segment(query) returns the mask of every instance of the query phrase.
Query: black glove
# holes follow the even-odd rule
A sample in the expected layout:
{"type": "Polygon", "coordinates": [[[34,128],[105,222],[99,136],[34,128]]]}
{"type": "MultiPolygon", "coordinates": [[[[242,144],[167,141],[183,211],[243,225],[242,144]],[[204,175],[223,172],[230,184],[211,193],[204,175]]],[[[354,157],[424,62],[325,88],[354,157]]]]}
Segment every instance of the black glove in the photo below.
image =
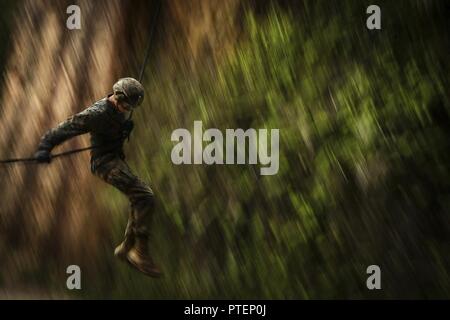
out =
{"type": "Polygon", "coordinates": [[[134,127],[134,122],[130,119],[131,120],[126,120],[122,125],[122,137],[125,139],[129,138],[130,135],[134,127]]]}
{"type": "Polygon", "coordinates": [[[51,161],[51,155],[50,151],[45,149],[40,149],[42,150],[38,150],[34,155],[34,159],[35,158],[37,162],[42,163],[50,163],[51,161]]]}

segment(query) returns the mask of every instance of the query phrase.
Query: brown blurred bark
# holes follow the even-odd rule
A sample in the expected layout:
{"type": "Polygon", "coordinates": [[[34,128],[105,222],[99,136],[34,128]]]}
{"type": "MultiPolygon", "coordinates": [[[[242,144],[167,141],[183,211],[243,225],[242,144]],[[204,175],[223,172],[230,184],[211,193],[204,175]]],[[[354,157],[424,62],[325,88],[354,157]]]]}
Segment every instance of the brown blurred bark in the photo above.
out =
{"type": "MultiPolygon", "coordinates": [[[[2,157],[30,156],[35,150],[41,135],[48,129],[106,95],[117,78],[123,76],[137,76],[137,60],[142,58],[135,52],[142,52],[151,15],[151,3],[140,1],[129,2],[116,0],[80,1],[82,30],[70,30],[66,29],[66,8],[73,3],[69,1],[30,1],[23,2],[16,18],[12,47],[5,75],[0,123],[1,128],[0,147],[2,157]]],[[[18,164],[1,167],[0,176],[3,191],[0,196],[0,223],[1,235],[0,258],[5,285],[12,285],[21,279],[15,276],[37,270],[45,271],[49,264],[65,266],[72,264],[98,266],[98,251],[103,248],[102,243],[109,238],[109,228],[113,213],[105,210],[98,198],[99,189],[106,187],[89,173],[89,153],[54,160],[51,165],[18,164]]],[[[89,145],[88,136],[77,137],[59,148],[65,150],[89,145]]],[[[108,241],[108,246],[112,249],[113,244],[108,241]]],[[[60,270],[65,273],[65,267],[60,270]]]]}

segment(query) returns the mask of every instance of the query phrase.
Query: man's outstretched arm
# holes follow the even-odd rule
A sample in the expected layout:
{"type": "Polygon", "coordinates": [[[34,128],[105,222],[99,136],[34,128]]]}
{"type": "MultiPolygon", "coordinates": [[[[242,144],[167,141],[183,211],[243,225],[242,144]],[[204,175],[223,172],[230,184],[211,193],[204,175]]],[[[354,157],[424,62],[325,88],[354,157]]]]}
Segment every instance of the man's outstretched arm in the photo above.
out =
{"type": "Polygon", "coordinates": [[[91,112],[89,108],[77,114],[72,116],[65,121],[61,123],[56,127],[49,130],[42,137],[37,151],[34,156],[38,162],[51,162],[51,152],[53,148],[71,138],[91,131],[93,120],[95,113],[91,112]]]}

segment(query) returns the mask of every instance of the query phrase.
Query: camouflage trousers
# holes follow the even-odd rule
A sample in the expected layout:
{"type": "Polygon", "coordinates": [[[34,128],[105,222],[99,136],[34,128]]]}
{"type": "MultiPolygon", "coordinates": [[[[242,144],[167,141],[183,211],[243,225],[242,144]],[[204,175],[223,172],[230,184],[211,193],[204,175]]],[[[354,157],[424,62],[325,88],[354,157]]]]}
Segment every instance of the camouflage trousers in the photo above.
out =
{"type": "Polygon", "coordinates": [[[92,172],[106,182],[119,190],[128,197],[131,207],[128,222],[125,233],[125,237],[134,235],[135,236],[149,237],[150,224],[154,210],[154,195],[152,189],[131,172],[131,170],[125,161],[117,157],[116,157],[98,166],[92,165],[92,172]]]}

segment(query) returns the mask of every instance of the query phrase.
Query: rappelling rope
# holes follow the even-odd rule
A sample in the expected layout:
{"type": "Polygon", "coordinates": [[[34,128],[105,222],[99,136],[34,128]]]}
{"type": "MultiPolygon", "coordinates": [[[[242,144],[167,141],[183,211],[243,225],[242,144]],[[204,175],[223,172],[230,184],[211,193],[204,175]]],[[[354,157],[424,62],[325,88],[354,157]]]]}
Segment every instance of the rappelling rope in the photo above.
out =
{"type": "MultiPolygon", "coordinates": [[[[139,71],[138,78],[139,82],[142,82],[143,76],[144,76],[145,68],[149,58],[152,41],[156,27],[156,23],[162,3],[163,1],[159,0],[157,6],[152,22],[147,45],[143,62],[139,71]]],[[[92,145],[92,146],[81,148],[71,150],[55,154],[51,156],[52,159],[55,158],[69,155],[102,147],[103,146],[96,146],[92,145]]],[[[4,164],[22,162],[33,162],[37,159],[33,157],[27,158],[15,158],[0,160],[0,164],[4,164]]],[[[133,113],[131,110],[128,120],[131,120],[133,113]]]]}
{"type": "MultiPolygon", "coordinates": [[[[97,147],[98,146],[90,146],[88,147],[81,148],[79,149],[75,149],[60,153],[52,155],[52,159],[55,158],[72,154],[88,150],[91,150],[97,147]]],[[[2,164],[18,162],[34,162],[36,159],[32,157],[28,158],[18,158],[12,159],[0,160],[1,165],[2,164]]]]}
{"type": "MultiPolygon", "coordinates": [[[[159,12],[161,8],[162,1],[160,0],[159,0],[157,6],[150,29],[148,41],[143,62],[140,69],[138,79],[139,82],[142,82],[145,70],[146,64],[147,64],[150,53],[150,49],[152,44],[153,37],[156,27],[157,21],[158,15],[159,17],[159,12]]],[[[128,120],[131,120],[133,114],[133,110],[131,110],[128,120]]]]}

